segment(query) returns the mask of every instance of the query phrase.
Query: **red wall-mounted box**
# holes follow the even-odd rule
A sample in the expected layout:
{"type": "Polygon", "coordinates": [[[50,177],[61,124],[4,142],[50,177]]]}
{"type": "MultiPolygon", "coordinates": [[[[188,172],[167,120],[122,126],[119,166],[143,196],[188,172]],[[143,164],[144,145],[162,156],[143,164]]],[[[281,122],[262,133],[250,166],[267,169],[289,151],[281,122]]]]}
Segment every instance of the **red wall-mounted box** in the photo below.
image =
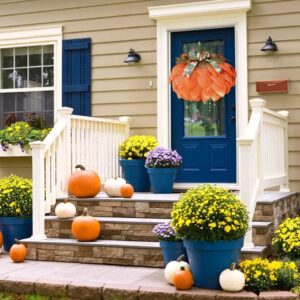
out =
{"type": "Polygon", "coordinates": [[[256,84],[256,91],[259,93],[287,93],[288,91],[288,80],[272,80],[268,81],[257,81],[256,84]]]}

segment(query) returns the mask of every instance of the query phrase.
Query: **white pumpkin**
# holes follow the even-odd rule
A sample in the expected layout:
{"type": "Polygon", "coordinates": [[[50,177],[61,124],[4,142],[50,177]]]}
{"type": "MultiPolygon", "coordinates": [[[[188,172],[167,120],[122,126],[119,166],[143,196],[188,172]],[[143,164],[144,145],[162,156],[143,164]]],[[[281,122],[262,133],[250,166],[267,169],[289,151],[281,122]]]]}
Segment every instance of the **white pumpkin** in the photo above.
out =
{"type": "Polygon", "coordinates": [[[74,204],[67,201],[69,200],[65,199],[64,202],[58,204],[55,209],[55,215],[59,218],[72,218],[75,216],[76,212],[76,208],[74,204]]]}
{"type": "Polygon", "coordinates": [[[181,267],[183,267],[187,270],[190,270],[190,267],[188,263],[182,260],[184,257],[184,255],[180,255],[182,256],[178,257],[177,261],[172,261],[167,264],[164,271],[165,278],[168,283],[173,285],[173,278],[176,272],[179,271],[180,271],[181,267]]]}
{"type": "Polygon", "coordinates": [[[227,269],[223,271],[220,275],[219,280],[221,286],[224,291],[233,292],[238,292],[242,290],[244,288],[245,284],[245,278],[243,273],[235,268],[235,263],[232,263],[230,269],[227,269]]]}
{"type": "Polygon", "coordinates": [[[111,197],[121,197],[120,189],[122,185],[126,184],[126,180],[125,179],[116,177],[117,178],[111,178],[106,181],[104,186],[104,190],[107,195],[111,197]]]}

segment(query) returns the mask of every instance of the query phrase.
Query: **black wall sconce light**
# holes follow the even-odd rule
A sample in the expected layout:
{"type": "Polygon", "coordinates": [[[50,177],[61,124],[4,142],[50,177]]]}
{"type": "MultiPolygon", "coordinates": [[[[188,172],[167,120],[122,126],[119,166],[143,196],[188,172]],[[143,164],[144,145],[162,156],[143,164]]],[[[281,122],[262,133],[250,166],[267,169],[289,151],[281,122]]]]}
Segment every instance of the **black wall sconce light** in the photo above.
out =
{"type": "Polygon", "coordinates": [[[128,53],[128,55],[126,59],[123,61],[129,65],[134,65],[140,61],[141,60],[141,56],[132,49],[130,49],[128,53]]]}
{"type": "Polygon", "coordinates": [[[267,54],[271,54],[277,51],[278,51],[277,45],[273,42],[272,38],[269,36],[265,43],[265,45],[261,48],[261,52],[262,51],[267,54]]]}

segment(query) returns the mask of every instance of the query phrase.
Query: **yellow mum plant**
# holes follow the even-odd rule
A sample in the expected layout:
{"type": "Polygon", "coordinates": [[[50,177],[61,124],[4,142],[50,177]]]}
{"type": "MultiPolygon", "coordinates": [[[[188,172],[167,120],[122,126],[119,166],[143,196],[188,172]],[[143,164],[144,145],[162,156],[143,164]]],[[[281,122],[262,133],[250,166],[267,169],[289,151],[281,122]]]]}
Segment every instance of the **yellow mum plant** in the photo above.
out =
{"type": "Polygon", "coordinates": [[[119,156],[123,159],[131,160],[132,159],[146,159],[148,153],[152,150],[158,145],[157,142],[156,138],[154,136],[144,135],[136,135],[130,137],[123,142],[119,147],[119,156]]]}
{"type": "Polygon", "coordinates": [[[205,185],[189,189],[186,193],[181,194],[179,200],[173,205],[173,209],[171,213],[172,220],[171,224],[180,237],[189,239],[198,240],[214,241],[219,240],[233,240],[241,238],[244,236],[248,228],[248,213],[245,205],[238,199],[236,195],[225,189],[217,186],[209,185],[205,185]]]}
{"type": "Polygon", "coordinates": [[[272,244],[276,252],[280,256],[286,256],[292,258],[299,258],[300,254],[300,217],[293,218],[289,218],[282,222],[278,227],[276,231],[273,239],[272,244]]]}
{"type": "Polygon", "coordinates": [[[257,293],[262,291],[274,289],[290,290],[298,284],[299,280],[299,275],[297,267],[294,262],[273,261],[269,261],[268,259],[257,258],[250,260],[246,260],[240,263],[239,266],[240,270],[244,273],[246,283],[245,284],[245,289],[250,290],[257,293]]]}
{"type": "Polygon", "coordinates": [[[0,179],[0,216],[7,217],[31,216],[32,212],[32,180],[24,178],[13,175],[8,176],[10,177],[4,177],[0,179]]]}

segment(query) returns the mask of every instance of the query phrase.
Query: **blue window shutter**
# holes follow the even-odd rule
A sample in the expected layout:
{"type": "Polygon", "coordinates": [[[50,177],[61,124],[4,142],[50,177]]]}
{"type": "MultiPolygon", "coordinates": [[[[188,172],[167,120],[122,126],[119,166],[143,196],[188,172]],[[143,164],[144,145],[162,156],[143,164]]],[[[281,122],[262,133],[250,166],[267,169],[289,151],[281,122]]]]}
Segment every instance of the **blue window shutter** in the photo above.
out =
{"type": "Polygon", "coordinates": [[[62,86],[62,102],[63,106],[71,107],[74,109],[73,114],[87,116],[91,116],[91,38],[85,38],[81,39],[63,40],[63,63],[62,86]]]}

